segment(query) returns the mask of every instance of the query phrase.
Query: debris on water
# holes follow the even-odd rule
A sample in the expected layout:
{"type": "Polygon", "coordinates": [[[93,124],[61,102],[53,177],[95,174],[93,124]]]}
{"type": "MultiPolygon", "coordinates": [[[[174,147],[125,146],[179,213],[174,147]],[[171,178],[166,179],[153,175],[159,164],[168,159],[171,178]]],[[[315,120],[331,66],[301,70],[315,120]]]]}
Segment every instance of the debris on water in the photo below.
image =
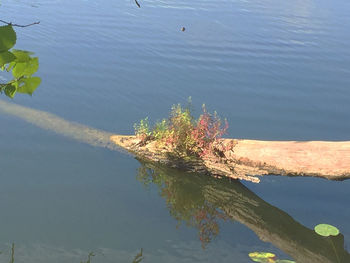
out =
{"type": "Polygon", "coordinates": [[[186,30],[185,27],[182,27],[181,30],[183,32],[186,30]]]}
{"type": "Polygon", "coordinates": [[[137,0],[135,0],[136,5],[140,8],[141,7],[137,0]]]}

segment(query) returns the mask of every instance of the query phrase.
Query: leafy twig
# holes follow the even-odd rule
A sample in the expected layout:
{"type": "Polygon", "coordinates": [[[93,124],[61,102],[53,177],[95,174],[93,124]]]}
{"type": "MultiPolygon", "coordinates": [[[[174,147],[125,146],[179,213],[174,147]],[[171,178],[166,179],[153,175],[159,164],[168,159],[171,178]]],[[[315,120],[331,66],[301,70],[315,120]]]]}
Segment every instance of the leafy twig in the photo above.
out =
{"type": "Polygon", "coordinates": [[[18,78],[12,80],[7,83],[0,83],[0,88],[4,87],[11,84],[21,80],[26,77],[24,76],[22,76],[18,78]]]}

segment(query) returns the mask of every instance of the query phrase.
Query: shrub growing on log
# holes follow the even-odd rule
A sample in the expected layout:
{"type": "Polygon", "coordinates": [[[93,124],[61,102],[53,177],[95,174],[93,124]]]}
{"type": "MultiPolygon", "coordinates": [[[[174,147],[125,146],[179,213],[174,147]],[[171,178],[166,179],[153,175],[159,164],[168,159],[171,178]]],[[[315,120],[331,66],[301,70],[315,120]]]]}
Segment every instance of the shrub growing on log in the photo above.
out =
{"type": "Polygon", "coordinates": [[[207,111],[205,105],[203,105],[203,112],[198,119],[194,119],[192,112],[190,103],[187,107],[183,107],[179,104],[172,106],[169,117],[158,122],[151,129],[147,118],[134,125],[135,131],[135,135],[141,140],[141,144],[145,144],[149,141],[155,141],[160,146],[170,147],[175,152],[187,156],[201,157],[215,154],[213,145],[226,133],[228,127],[228,123],[226,119],[223,122],[216,113],[212,114],[207,111]]]}

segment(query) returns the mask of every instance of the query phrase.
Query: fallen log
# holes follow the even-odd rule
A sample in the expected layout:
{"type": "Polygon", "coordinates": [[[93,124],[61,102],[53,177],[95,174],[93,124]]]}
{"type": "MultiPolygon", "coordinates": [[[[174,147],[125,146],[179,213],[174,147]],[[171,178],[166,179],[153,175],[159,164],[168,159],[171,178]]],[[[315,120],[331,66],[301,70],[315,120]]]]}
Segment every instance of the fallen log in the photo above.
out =
{"type": "Polygon", "coordinates": [[[257,183],[260,181],[259,176],[268,175],[303,176],[320,177],[333,180],[342,180],[350,178],[350,141],[337,142],[325,141],[267,141],[251,140],[221,139],[215,146],[215,150],[219,155],[199,158],[184,156],[163,145],[159,146],[156,141],[149,141],[143,142],[135,136],[130,136],[112,135],[110,138],[112,142],[127,150],[139,158],[142,158],[163,164],[169,167],[176,168],[189,172],[194,172],[251,181],[257,183]]]}
{"type": "Polygon", "coordinates": [[[149,141],[145,144],[141,144],[139,139],[134,136],[113,135],[112,133],[96,129],[83,125],[65,120],[53,114],[37,110],[0,100],[0,111],[22,119],[41,128],[50,130],[70,138],[98,147],[105,147],[112,150],[123,148],[141,158],[161,163],[171,167],[181,169],[185,171],[202,173],[256,182],[260,181],[259,176],[265,175],[308,176],[320,177],[335,180],[342,180],[350,178],[350,141],[337,142],[325,141],[310,141],[306,142],[290,141],[266,141],[252,140],[220,139],[216,145],[218,156],[211,156],[204,158],[190,158],[177,153],[166,147],[159,147],[155,141],[149,141]]]}

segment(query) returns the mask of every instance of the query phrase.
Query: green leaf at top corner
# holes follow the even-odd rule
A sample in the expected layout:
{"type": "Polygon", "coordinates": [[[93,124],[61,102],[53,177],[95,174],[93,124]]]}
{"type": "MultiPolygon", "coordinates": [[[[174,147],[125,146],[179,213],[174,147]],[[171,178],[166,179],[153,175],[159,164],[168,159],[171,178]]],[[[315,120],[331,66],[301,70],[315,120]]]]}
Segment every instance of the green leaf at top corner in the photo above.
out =
{"type": "Polygon", "coordinates": [[[14,30],[13,29],[12,25],[6,25],[4,26],[0,26],[0,52],[8,51],[10,49],[15,45],[16,41],[16,34],[14,30]]]}
{"type": "Polygon", "coordinates": [[[0,52],[0,66],[1,68],[5,65],[15,60],[16,59],[16,55],[15,57],[12,52],[6,51],[2,52],[0,52]]]}
{"type": "Polygon", "coordinates": [[[315,227],[314,229],[317,234],[318,234],[325,237],[332,236],[336,236],[340,233],[338,228],[337,228],[334,226],[327,224],[320,224],[316,226],[315,227]]]}

